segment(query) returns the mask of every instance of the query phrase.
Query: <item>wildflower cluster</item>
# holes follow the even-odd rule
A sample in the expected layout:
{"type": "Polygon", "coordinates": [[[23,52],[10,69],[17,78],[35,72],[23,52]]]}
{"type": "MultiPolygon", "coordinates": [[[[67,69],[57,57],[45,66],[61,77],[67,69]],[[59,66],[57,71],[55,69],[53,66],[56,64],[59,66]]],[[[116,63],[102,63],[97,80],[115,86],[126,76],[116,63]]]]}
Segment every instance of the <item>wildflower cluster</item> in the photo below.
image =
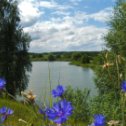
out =
{"type": "MultiPolygon", "coordinates": [[[[59,85],[56,87],[57,88],[52,90],[52,96],[55,98],[60,98],[60,100],[59,101],[54,103],[52,107],[46,107],[46,109],[45,110],[41,109],[38,111],[51,121],[58,125],[59,126],[60,126],[68,120],[68,116],[69,117],[72,115],[73,111],[73,107],[71,103],[72,102],[67,101],[63,96],[65,91],[65,88],[61,85],[59,85]]],[[[115,125],[115,126],[119,124],[120,122],[117,120],[111,120],[108,122],[106,121],[106,117],[102,114],[95,114],[94,116],[94,120],[91,125],[87,125],[90,126],[106,126],[107,123],[110,126],[115,125]]],[[[13,110],[5,106],[1,108],[0,109],[0,124],[3,124],[4,122],[8,117],[9,116],[13,114],[14,112],[13,110]]],[[[35,99],[36,95],[34,95],[32,91],[27,92],[29,93],[24,93],[23,91],[22,95],[28,99],[33,102],[35,102],[35,99]]],[[[5,80],[0,78],[0,91],[1,91],[5,88],[6,82],[5,80]]],[[[126,81],[122,81],[121,85],[121,89],[124,94],[126,93],[126,81]]],[[[18,120],[25,123],[28,123],[21,119],[18,120]]]]}
{"type": "MultiPolygon", "coordinates": [[[[13,110],[4,106],[5,107],[0,108],[0,124],[4,122],[7,118],[8,116],[13,114],[15,112],[13,110]]],[[[0,91],[4,89],[6,84],[6,81],[4,79],[0,78],[0,91]]]]}
{"type": "MultiPolygon", "coordinates": [[[[45,114],[49,120],[50,120],[59,125],[60,125],[68,120],[68,117],[72,115],[73,108],[71,104],[72,103],[68,101],[64,99],[63,100],[63,95],[65,91],[63,86],[62,85],[58,85],[56,89],[52,90],[52,95],[55,99],[55,97],[59,97],[61,98],[60,101],[57,102],[53,104],[52,108],[48,108],[45,110],[45,114]]],[[[43,111],[41,110],[40,111],[43,115],[43,111]]]]}

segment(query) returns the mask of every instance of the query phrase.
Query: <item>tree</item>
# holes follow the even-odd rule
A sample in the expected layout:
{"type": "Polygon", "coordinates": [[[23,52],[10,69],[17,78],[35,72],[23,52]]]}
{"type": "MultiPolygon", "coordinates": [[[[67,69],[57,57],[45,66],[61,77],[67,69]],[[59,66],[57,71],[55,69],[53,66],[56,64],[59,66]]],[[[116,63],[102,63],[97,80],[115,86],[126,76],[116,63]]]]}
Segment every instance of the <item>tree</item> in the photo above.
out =
{"type": "MultiPolygon", "coordinates": [[[[113,61],[110,62],[116,61],[115,63],[117,64],[118,61],[119,64],[122,63],[121,65],[117,65],[114,67],[116,68],[112,71],[117,71],[117,70],[118,68],[118,73],[118,74],[122,74],[123,76],[121,80],[120,81],[121,84],[121,81],[125,79],[125,75],[126,63],[121,62],[119,61],[123,60],[123,62],[125,57],[126,59],[126,0],[117,0],[116,5],[114,9],[114,13],[112,18],[109,23],[110,25],[110,29],[108,33],[105,38],[108,48],[109,46],[111,50],[111,53],[114,53],[115,60],[114,58],[113,61]],[[117,68],[116,67],[119,67],[117,68]]],[[[115,79],[116,83],[117,82],[119,81],[115,79]]],[[[119,78],[117,75],[115,78],[119,78]]]]}
{"type": "Polygon", "coordinates": [[[55,60],[55,56],[54,55],[50,53],[48,56],[48,61],[54,61],[55,60]]]}
{"type": "Polygon", "coordinates": [[[86,64],[90,63],[90,59],[88,55],[87,54],[83,54],[81,57],[81,63],[86,64]]]}
{"type": "Polygon", "coordinates": [[[125,56],[126,52],[126,0],[117,0],[116,5],[114,9],[114,12],[111,20],[109,21],[110,29],[108,33],[105,38],[106,42],[107,42],[107,46],[111,48],[110,49],[116,53],[116,54],[120,54],[125,56]]]}
{"type": "Polygon", "coordinates": [[[73,52],[72,56],[72,60],[76,61],[80,60],[81,56],[81,53],[79,52],[73,52]]]}
{"type": "Polygon", "coordinates": [[[31,66],[30,59],[28,52],[29,47],[29,43],[31,39],[29,35],[23,32],[23,30],[21,26],[20,27],[20,22],[19,11],[17,6],[17,2],[15,1],[2,0],[0,3],[0,76],[4,77],[5,78],[7,82],[6,87],[7,91],[13,95],[14,95],[25,89],[26,89],[28,81],[28,77],[26,74],[26,72],[31,70],[31,66]]]}
{"type": "Polygon", "coordinates": [[[109,51],[106,51],[102,53],[101,57],[99,57],[101,60],[101,64],[103,61],[103,65],[101,66],[100,64],[96,69],[96,77],[95,82],[96,86],[98,89],[98,97],[95,98],[93,102],[94,105],[99,105],[96,107],[92,107],[95,112],[98,113],[100,112],[105,114],[107,118],[115,118],[121,122],[123,126],[125,126],[126,125],[124,119],[125,121],[125,114],[120,115],[122,114],[119,113],[124,113],[125,108],[121,111],[122,107],[120,102],[122,98],[121,89],[121,84],[124,79],[125,81],[126,61],[125,63],[126,53],[126,1],[124,0],[117,0],[116,5],[114,8],[113,15],[110,20],[109,23],[110,28],[108,34],[105,36],[106,44],[110,49],[109,51]],[[114,108],[114,112],[113,110],[112,108],[114,108]],[[114,115],[113,117],[110,115],[114,115]],[[111,112],[110,110],[111,108],[111,112]]]}

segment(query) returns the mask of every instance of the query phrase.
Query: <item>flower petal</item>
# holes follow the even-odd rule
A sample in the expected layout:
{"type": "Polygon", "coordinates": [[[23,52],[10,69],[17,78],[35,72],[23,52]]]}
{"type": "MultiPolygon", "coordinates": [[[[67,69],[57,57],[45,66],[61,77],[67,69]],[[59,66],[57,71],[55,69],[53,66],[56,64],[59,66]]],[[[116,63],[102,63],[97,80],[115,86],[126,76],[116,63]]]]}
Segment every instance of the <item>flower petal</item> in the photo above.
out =
{"type": "Polygon", "coordinates": [[[101,114],[96,114],[98,115],[94,115],[94,122],[95,126],[105,126],[105,116],[101,114]]]}
{"type": "Polygon", "coordinates": [[[64,91],[64,87],[62,85],[58,85],[55,90],[54,88],[52,91],[53,98],[54,97],[61,97],[63,95],[64,91]]]}
{"type": "Polygon", "coordinates": [[[50,120],[51,120],[55,119],[57,115],[55,111],[52,109],[47,109],[46,112],[46,114],[50,120]]]}
{"type": "Polygon", "coordinates": [[[0,109],[0,114],[5,114],[7,110],[7,108],[5,106],[0,109]]]}
{"type": "Polygon", "coordinates": [[[1,116],[1,121],[2,123],[6,120],[7,116],[6,115],[2,115],[4,116],[1,116]]]}
{"type": "Polygon", "coordinates": [[[126,92],[126,81],[123,81],[121,85],[121,88],[123,92],[126,92]]]}
{"type": "Polygon", "coordinates": [[[53,107],[56,112],[59,112],[60,110],[60,104],[59,103],[55,103],[54,102],[53,107]]]}
{"type": "Polygon", "coordinates": [[[7,115],[10,115],[14,113],[14,111],[12,109],[8,108],[7,113],[7,115]]]}
{"type": "Polygon", "coordinates": [[[64,117],[58,118],[53,121],[58,124],[62,124],[62,123],[66,122],[67,118],[64,117]]]}

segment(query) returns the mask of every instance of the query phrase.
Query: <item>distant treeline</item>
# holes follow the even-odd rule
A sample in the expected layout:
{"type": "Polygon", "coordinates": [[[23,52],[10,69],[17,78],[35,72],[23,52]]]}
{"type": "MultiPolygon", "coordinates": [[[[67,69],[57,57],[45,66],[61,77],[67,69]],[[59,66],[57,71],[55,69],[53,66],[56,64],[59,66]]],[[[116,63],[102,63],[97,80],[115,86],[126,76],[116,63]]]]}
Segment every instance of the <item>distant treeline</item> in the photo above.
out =
{"type": "Polygon", "coordinates": [[[78,62],[76,61],[83,63],[83,64],[87,64],[91,63],[92,60],[97,56],[99,56],[97,55],[101,53],[97,51],[90,51],[92,52],[87,51],[87,52],[80,51],[78,52],[59,52],[43,53],[30,53],[30,57],[32,61],[74,61],[78,62]]]}

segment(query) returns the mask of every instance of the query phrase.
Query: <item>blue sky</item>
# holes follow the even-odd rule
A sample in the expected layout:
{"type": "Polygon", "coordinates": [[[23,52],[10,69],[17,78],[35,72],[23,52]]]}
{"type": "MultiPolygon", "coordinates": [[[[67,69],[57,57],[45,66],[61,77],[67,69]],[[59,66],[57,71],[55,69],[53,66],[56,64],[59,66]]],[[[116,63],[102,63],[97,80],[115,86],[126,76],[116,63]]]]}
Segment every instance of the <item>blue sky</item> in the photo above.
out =
{"type": "Polygon", "coordinates": [[[103,38],[108,31],[108,27],[106,22],[109,20],[112,15],[113,7],[115,4],[115,0],[20,0],[19,4],[19,8],[21,17],[21,24],[23,27],[25,32],[27,32],[31,35],[32,39],[31,43],[30,44],[30,52],[45,52],[66,51],[91,51],[102,50],[104,47],[104,42],[103,38]]]}

